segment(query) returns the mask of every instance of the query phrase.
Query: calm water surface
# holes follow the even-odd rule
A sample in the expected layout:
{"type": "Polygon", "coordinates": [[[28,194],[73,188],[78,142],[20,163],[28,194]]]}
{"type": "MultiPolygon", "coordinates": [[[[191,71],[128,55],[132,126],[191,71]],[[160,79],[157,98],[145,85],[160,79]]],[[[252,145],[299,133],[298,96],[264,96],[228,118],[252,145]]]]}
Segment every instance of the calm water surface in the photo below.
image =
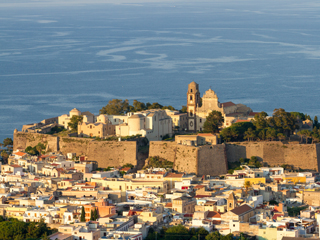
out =
{"type": "Polygon", "coordinates": [[[75,107],[82,111],[89,111],[96,113],[113,98],[156,102],[166,105],[170,104],[178,108],[186,103],[187,84],[193,80],[200,84],[201,96],[210,86],[216,92],[221,102],[230,101],[247,104],[255,111],[265,111],[271,114],[273,109],[281,107],[288,111],[297,111],[320,116],[318,99],[320,70],[319,66],[320,50],[320,3],[314,0],[254,1],[183,1],[128,4],[96,3],[66,4],[48,0],[22,4],[12,4],[12,1],[0,1],[0,141],[7,137],[12,137],[12,133],[15,128],[21,129],[23,124],[35,122],[66,113],[75,107]]]}

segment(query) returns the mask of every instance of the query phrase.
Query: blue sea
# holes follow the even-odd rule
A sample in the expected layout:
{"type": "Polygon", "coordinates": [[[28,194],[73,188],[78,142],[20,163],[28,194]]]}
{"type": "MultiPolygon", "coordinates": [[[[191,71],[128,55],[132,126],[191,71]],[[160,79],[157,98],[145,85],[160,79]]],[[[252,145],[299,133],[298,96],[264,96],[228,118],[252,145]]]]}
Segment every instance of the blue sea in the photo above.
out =
{"type": "Polygon", "coordinates": [[[275,108],[283,108],[288,111],[297,111],[320,117],[319,99],[320,51],[320,2],[316,0],[299,1],[295,0],[246,0],[242,1],[228,0],[192,1],[94,0],[64,1],[58,0],[18,1],[0,0],[0,142],[7,137],[11,137],[15,128],[21,130],[22,125],[67,113],[75,107],[82,111],[89,111],[96,113],[113,98],[129,99],[130,103],[135,99],[146,102],[158,102],[164,105],[172,105],[179,109],[186,104],[187,85],[192,81],[199,83],[201,95],[211,87],[218,95],[220,102],[231,101],[248,105],[255,111],[266,111],[270,115],[275,108]]]}

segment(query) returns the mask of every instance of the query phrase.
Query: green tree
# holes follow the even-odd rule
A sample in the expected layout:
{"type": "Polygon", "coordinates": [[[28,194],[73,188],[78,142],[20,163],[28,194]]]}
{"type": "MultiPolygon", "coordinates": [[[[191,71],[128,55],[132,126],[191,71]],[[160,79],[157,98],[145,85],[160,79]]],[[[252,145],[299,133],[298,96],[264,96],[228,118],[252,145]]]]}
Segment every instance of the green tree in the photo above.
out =
{"type": "Polygon", "coordinates": [[[95,221],[94,216],[94,212],[95,211],[91,210],[90,219],[91,221],[95,221]]]}
{"type": "Polygon", "coordinates": [[[261,129],[258,133],[258,138],[261,140],[266,140],[266,129],[261,129]]]}
{"type": "Polygon", "coordinates": [[[267,118],[268,114],[267,113],[262,111],[262,112],[259,113],[255,115],[253,121],[252,119],[253,124],[256,128],[257,130],[262,129],[264,129],[268,127],[268,123],[267,118]]]}
{"type": "Polygon", "coordinates": [[[318,128],[319,127],[318,124],[319,126],[318,118],[316,115],[314,118],[314,123],[313,121],[314,126],[318,128]]]}
{"type": "Polygon", "coordinates": [[[9,155],[4,149],[1,153],[2,161],[2,163],[7,163],[8,157],[9,159],[9,155]]]}
{"type": "Polygon", "coordinates": [[[163,107],[164,106],[156,102],[154,103],[149,105],[148,108],[149,109],[162,109],[163,107]]]}
{"type": "Polygon", "coordinates": [[[5,147],[13,145],[13,140],[11,138],[7,138],[3,140],[3,146],[5,147]]]}
{"type": "Polygon", "coordinates": [[[249,141],[255,138],[256,137],[256,133],[255,132],[252,128],[248,128],[247,132],[246,130],[244,134],[244,139],[247,139],[249,141]]]}
{"type": "Polygon", "coordinates": [[[283,133],[278,133],[277,136],[280,141],[285,140],[286,137],[285,136],[283,133]]]}
{"type": "Polygon", "coordinates": [[[222,125],[224,121],[224,117],[222,116],[221,112],[213,110],[209,115],[208,115],[205,122],[203,126],[205,132],[215,133],[219,132],[219,129],[222,125]]]}
{"type": "Polygon", "coordinates": [[[50,239],[47,234],[46,231],[42,236],[41,240],[50,240],[50,239]]]}
{"type": "Polygon", "coordinates": [[[277,136],[278,133],[276,129],[269,127],[266,132],[266,138],[272,140],[276,139],[277,137],[277,136]]]}
{"type": "Polygon", "coordinates": [[[298,112],[290,112],[291,116],[295,117],[294,118],[294,119],[303,121],[307,119],[306,118],[305,114],[298,112]]]}
{"type": "Polygon", "coordinates": [[[190,236],[188,230],[185,226],[181,225],[176,225],[178,226],[173,226],[167,229],[166,233],[165,234],[165,239],[170,240],[182,240],[189,239],[190,236]]]}
{"type": "Polygon", "coordinates": [[[251,182],[249,181],[245,181],[244,186],[246,194],[248,194],[248,190],[251,188],[251,182]]]}
{"type": "Polygon", "coordinates": [[[181,107],[180,113],[187,113],[187,106],[182,106],[182,109],[181,107]]]}
{"type": "Polygon", "coordinates": [[[131,111],[135,112],[140,111],[146,110],[147,109],[146,105],[142,102],[140,102],[136,100],[134,100],[133,103],[133,109],[131,111]]]}
{"type": "Polygon", "coordinates": [[[101,109],[100,109],[99,113],[101,114],[116,115],[124,115],[129,109],[129,102],[126,98],[126,100],[116,99],[111,99],[106,106],[101,109]]]}
{"type": "Polygon", "coordinates": [[[84,206],[82,206],[81,215],[80,216],[80,220],[81,222],[85,222],[86,221],[85,218],[85,211],[84,206]]]}
{"type": "Polygon", "coordinates": [[[98,211],[96,207],[95,210],[93,212],[94,218],[93,216],[95,222],[99,217],[98,211]]]}
{"type": "Polygon", "coordinates": [[[271,126],[277,130],[279,132],[284,133],[288,138],[292,132],[299,127],[297,125],[296,123],[297,119],[290,113],[281,108],[274,110],[272,118],[270,118],[268,119],[270,126],[271,126]]]}
{"type": "Polygon", "coordinates": [[[39,156],[41,156],[42,148],[42,146],[41,145],[37,145],[36,148],[37,151],[39,156]]]}
{"type": "Polygon", "coordinates": [[[312,144],[315,142],[318,142],[320,137],[319,132],[319,131],[316,126],[313,128],[312,134],[311,132],[312,144]]]}
{"type": "Polygon", "coordinates": [[[255,164],[258,160],[259,159],[255,156],[251,156],[250,160],[249,161],[249,165],[255,165],[255,164]]]}
{"type": "Polygon", "coordinates": [[[76,131],[78,130],[78,126],[79,122],[82,122],[83,118],[83,116],[79,116],[73,115],[75,116],[72,116],[69,123],[68,124],[68,125],[72,131],[76,131]]]}

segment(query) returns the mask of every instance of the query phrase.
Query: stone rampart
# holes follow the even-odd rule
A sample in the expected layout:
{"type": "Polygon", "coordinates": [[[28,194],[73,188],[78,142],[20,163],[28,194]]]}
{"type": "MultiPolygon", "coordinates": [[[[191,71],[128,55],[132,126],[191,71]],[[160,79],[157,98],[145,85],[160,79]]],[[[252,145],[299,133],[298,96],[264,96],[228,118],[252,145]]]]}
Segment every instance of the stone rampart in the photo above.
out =
{"type": "Polygon", "coordinates": [[[50,135],[46,134],[30,133],[16,132],[14,135],[14,150],[19,149],[24,149],[29,146],[36,146],[40,142],[47,146],[46,147],[48,151],[60,151],[64,154],[71,153],[69,152],[75,153],[79,156],[80,155],[85,155],[90,160],[94,160],[98,162],[98,166],[103,168],[110,166],[121,166],[127,163],[130,163],[137,166],[137,153],[138,149],[136,141],[124,141],[120,142],[110,141],[97,141],[93,139],[80,138],[66,137],[57,137],[50,135]]]}
{"type": "Polygon", "coordinates": [[[227,159],[225,153],[225,145],[205,146],[201,146],[197,147],[178,144],[174,142],[160,141],[156,141],[154,142],[150,142],[149,156],[158,156],[166,159],[170,161],[174,162],[174,168],[179,171],[183,172],[194,173],[200,176],[203,175],[211,175],[213,176],[225,173],[227,172],[227,159]]]}
{"type": "Polygon", "coordinates": [[[248,142],[230,143],[226,144],[226,148],[227,158],[229,162],[233,162],[237,161],[241,158],[249,158],[252,156],[256,156],[262,161],[268,163],[269,166],[278,166],[283,164],[287,164],[292,165],[297,168],[307,169],[312,170],[319,170],[320,144],[295,144],[293,143],[287,144],[277,141],[273,141],[271,142],[248,142]]]}
{"type": "Polygon", "coordinates": [[[33,147],[40,143],[44,144],[46,146],[46,150],[51,151],[57,151],[59,148],[58,137],[46,134],[33,133],[15,132],[13,136],[14,136],[14,141],[13,148],[14,150],[21,149],[25,150],[24,149],[29,146],[33,147]]]}

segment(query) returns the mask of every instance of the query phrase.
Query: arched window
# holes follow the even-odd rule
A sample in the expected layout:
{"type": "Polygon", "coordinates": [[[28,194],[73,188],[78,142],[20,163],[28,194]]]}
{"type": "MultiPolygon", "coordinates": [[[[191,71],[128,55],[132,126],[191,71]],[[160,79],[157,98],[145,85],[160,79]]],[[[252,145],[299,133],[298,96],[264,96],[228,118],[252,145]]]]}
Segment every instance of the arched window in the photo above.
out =
{"type": "Polygon", "coordinates": [[[192,102],[193,98],[192,95],[190,95],[190,99],[192,102]]]}

